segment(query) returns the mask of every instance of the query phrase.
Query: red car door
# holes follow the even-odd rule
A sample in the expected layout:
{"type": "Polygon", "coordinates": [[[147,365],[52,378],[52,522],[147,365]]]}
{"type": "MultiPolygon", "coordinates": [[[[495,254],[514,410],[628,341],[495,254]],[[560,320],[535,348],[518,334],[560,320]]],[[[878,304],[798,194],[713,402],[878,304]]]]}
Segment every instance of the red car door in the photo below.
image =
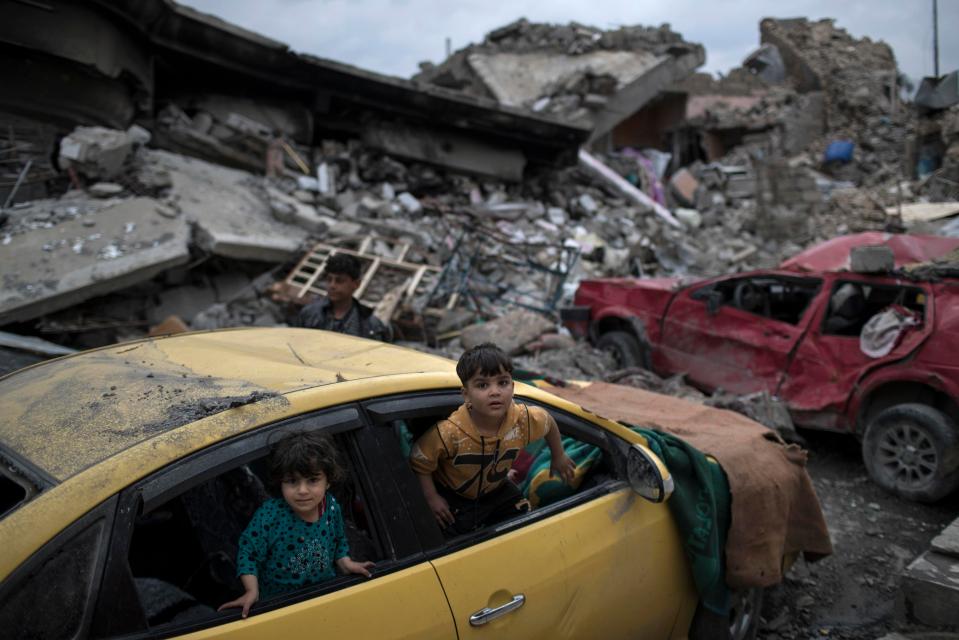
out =
{"type": "Polygon", "coordinates": [[[809,331],[797,349],[778,394],[786,401],[795,422],[804,426],[831,429],[845,429],[849,427],[845,414],[847,402],[857,383],[870,371],[903,358],[917,348],[929,334],[933,325],[931,289],[910,283],[899,283],[892,279],[843,274],[833,279],[811,319],[809,331]],[[894,303],[912,311],[922,318],[920,325],[906,329],[890,352],[879,358],[868,357],[860,348],[860,333],[867,320],[894,303]],[[846,289],[853,290],[858,298],[844,297],[842,306],[838,305],[839,295],[846,289]]]}
{"type": "Polygon", "coordinates": [[[692,383],[708,390],[720,389],[739,394],[762,391],[775,392],[784,375],[793,350],[800,338],[808,318],[808,305],[820,288],[821,280],[771,273],[760,273],[718,280],[704,286],[687,289],[676,296],[665,317],[660,348],[654,355],[654,368],[669,373],[685,372],[692,383]]]}

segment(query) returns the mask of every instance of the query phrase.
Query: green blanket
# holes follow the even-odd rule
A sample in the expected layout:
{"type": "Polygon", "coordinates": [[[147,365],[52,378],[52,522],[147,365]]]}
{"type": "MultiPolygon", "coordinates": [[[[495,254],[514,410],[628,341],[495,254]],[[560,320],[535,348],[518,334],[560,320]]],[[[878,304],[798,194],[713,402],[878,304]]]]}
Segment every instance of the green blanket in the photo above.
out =
{"type": "MultiPolygon", "coordinates": [[[[719,615],[728,615],[730,603],[729,591],[725,583],[724,550],[730,519],[730,498],[728,482],[722,468],[686,442],[670,434],[636,427],[631,428],[645,437],[651,450],[665,463],[673,478],[675,488],[668,505],[678,527],[686,553],[690,560],[694,581],[703,605],[719,615]]],[[[544,506],[575,493],[587,472],[602,456],[600,448],[564,436],[563,445],[576,466],[573,483],[568,484],[550,476],[550,452],[543,442],[533,443],[527,450],[534,458],[527,476],[520,488],[533,507],[544,506]]]]}

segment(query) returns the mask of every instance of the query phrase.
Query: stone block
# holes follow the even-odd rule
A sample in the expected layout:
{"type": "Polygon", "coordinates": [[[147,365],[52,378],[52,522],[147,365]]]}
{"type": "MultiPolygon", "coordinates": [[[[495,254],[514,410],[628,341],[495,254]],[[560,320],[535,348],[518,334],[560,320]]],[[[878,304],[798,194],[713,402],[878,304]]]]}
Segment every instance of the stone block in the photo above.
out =
{"type": "Polygon", "coordinates": [[[911,619],[933,627],[956,624],[957,618],[956,613],[959,609],[959,562],[954,558],[928,550],[909,565],[903,573],[901,596],[906,616],[911,619]]]}
{"type": "Polygon", "coordinates": [[[461,340],[464,347],[468,349],[485,342],[493,342],[509,355],[516,355],[522,353],[524,346],[537,338],[544,333],[555,329],[555,323],[541,315],[525,309],[518,309],[487,323],[470,326],[463,330],[461,340]]]}
{"type": "Polygon", "coordinates": [[[891,271],[894,267],[894,255],[892,249],[886,245],[868,245],[864,246],[853,247],[850,252],[850,267],[853,272],[864,273],[879,273],[891,271]]]}
{"type": "Polygon", "coordinates": [[[89,177],[96,177],[108,180],[121,174],[130,156],[143,137],[138,132],[132,133],[99,127],[78,127],[60,141],[59,156],[62,166],[75,168],[79,172],[89,177]]]}
{"type": "Polygon", "coordinates": [[[695,200],[695,193],[698,186],[698,182],[688,170],[684,168],[674,174],[670,180],[670,185],[674,194],[682,203],[690,206],[694,204],[695,200]]]}
{"type": "Polygon", "coordinates": [[[959,558],[959,517],[945,529],[936,537],[932,540],[931,547],[933,551],[945,555],[959,558]]]}

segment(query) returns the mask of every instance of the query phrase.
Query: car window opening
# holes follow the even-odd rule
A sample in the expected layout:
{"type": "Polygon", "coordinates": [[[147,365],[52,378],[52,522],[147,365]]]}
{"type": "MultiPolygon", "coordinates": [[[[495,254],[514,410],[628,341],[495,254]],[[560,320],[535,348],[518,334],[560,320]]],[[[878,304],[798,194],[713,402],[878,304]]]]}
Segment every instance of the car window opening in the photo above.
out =
{"type": "Polygon", "coordinates": [[[20,484],[9,478],[4,475],[0,475],[0,517],[13,510],[26,500],[28,494],[25,488],[20,484]]]}
{"type": "Polygon", "coordinates": [[[920,320],[924,319],[925,303],[925,294],[921,289],[910,287],[887,286],[863,283],[856,281],[847,280],[836,282],[831,293],[822,332],[827,335],[848,336],[859,336],[869,319],[892,305],[898,305],[916,313],[920,320]]]}
{"type": "MultiPolygon", "coordinates": [[[[149,512],[137,517],[130,548],[129,565],[148,626],[197,622],[225,615],[216,611],[217,607],[241,595],[244,591],[237,575],[237,554],[239,538],[255,512],[274,492],[270,492],[266,460],[265,456],[230,470],[187,490],[149,512]]],[[[344,436],[334,436],[347,474],[346,480],[329,490],[342,509],[345,532],[352,558],[377,561],[384,557],[367,514],[367,502],[356,478],[353,461],[348,454],[344,436]]],[[[276,597],[289,599],[295,592],[276,597]]],[[[297,590],[316,589],[316,584],[297,590]]]]}
{"type": "MultiPolygon", "coordinates": [[[[571,497],[585,493],[595,488],[617,481],[619,477],[610,453],[600,446],[572,436],[569,429],[563,427],[561,416],[554,415],[563,433],[563,446],[578,467],[573,486],[567,485],[559,479],[550,476],[550,452],[544,441],[540,440],[526,447],[512,463],[509,477],[522,494],[522,500],[528,507],[528,511],[518,511],[514,517],[459,535],[445,532],[446,547],[459,547],[466,541],[487,536],[494,531],[504,531],[537,519],[536,513],[571,497]]],[[[395,419],[387,424],[399,442],[399,451],[407,460],[413,443],[438,421],[446,418],[450,412],[443,410],[431,415],[419,415],[415,417],[395,419]]],[[[418,491],[415,500],[426,500],[418,491]]],[[[407,463],[411,477],[413,472],[407,463]]]]}
{"type": "Polygon", "coordinates": [[[755,277],[732,279],[713,284],[692,294],[695,299],[708,299],[710,295],[716,296],[720,306],[730,306],[757,315],[794,325],[798,324],[818,291],[821,284],[820,280],[804,280],[770,277],[755,277]]]}

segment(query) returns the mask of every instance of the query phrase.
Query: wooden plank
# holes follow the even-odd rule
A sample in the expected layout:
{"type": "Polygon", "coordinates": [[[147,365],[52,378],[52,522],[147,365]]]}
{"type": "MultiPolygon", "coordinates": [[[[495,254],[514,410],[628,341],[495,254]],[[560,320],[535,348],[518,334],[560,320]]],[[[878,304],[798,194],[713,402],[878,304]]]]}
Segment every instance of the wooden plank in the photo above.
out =
{"type": "MultiPolygon", "coordinates": [[[[907,222],[933,221],[959,214],[959,202],[943,202],[939,203],[912,203],[902,205],[902,221],[907,222]]],[[[887,215],[893,216],[897,215],[899,209],[896,205],[885,209],[887,215]]]]}
{"type": "Polygon", "coordinates": [[[367,287],[379,268],[382,262],[382,258],[376,257],[364,275],[359,287],[355,292],[355,296],[359,298],[363,296],[367,287]]]}

